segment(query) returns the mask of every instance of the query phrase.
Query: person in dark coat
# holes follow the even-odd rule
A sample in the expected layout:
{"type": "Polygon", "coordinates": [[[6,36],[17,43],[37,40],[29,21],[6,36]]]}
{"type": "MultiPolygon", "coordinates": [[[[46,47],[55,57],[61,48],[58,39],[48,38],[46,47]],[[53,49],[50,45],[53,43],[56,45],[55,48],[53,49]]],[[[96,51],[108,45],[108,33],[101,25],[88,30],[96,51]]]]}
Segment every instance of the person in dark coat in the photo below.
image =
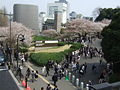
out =
{"type": "Polygon", "coordinates": [[[58,86],[57,88],[56,84],[53,90],[58,90],[58,86]]]}
{"type": "Polygon", "coordinates": [[[58,81],[58,75],[55,73],[52,78],[53,81],[55,86],[56,86],[56,82],[58,81]]]}
{"type": "Polygon", "coordinates": [[[50,68],[48,63],[46,66],[46,77],[49,76],[49,68],[50,68]]]}
{"type": "Polygon", "coordinates": [[[25,76],[25,81],[26,83],[25,88],[27,88],[28,76],[25,76]]]}
{"type": "Polygon", "coordinates": [[[28,77],[29,79],[29,77],[31,73],[30,69],[28,68],[26,72],[27,79],[28,77]]]}
{"type": "Polygon", "coordinates": [[[97,68],[95,64],[93,64],[92,67],[92,71],[95,71],[96,69],[97,68]]]}
{"type": "Polygon", "coordinates": [[[41,90],[44,90],[44,87],[41,87],[41,90]]]}
{"type": "Polygon", "coordinates": [[[49,83],[46,89],[47,90],[51,90],[51,87],[49,83]]]}

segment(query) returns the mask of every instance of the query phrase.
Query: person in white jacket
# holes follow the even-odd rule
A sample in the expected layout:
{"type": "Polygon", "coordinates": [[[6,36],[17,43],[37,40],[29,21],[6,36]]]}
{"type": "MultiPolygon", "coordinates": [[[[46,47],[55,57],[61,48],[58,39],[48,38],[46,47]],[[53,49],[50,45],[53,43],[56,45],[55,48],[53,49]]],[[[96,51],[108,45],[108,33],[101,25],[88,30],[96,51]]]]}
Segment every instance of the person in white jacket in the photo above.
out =
{"type": "Polygon", "coordinates": [[[46,69],[45,65],[42,69],[42,74],[44,74],[46,70],[46,69]]]}

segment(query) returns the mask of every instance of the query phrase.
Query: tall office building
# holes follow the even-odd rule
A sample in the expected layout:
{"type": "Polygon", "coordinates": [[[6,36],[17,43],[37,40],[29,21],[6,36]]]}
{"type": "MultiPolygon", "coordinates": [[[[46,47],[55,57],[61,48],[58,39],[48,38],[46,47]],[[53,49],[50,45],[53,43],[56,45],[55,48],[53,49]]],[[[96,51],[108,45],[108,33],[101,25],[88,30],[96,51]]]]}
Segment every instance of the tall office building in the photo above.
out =
{"type": "Polygon", "coordinates": [[[70,20],[79,19],[83,18],[82,17],[82,14],[78,14],[74,11],[73,11],[69,14],[70,16],[70,20]]]}
{"type": "Polygon", "coordinates": [[[40,12],[39,17],[39,25],[40,31],[41,33],[43,29],[43,25],[47,19],[46,17],[46,13],[44,12],[40,12]]]}
{"type": "Polygon", "coordinates": [[[47,10],[47,15],[48,19],[54,19],[54,14],[57,10],[58,11],[62,13],[62,22],[64,25],[67,21],[69,14],[69,5],[67,1],[65,0],[59,0],[61,1],[56,1],[53,3],[48,3],[47,10]]]}
{"type": "Polygon", "coordinates": [[[77,13],[73,11],[69,14],[70,16],[70,20],[76,19],[77,15],[77,13]]]}
{"type": "Polygon", "coordinates": [[[37,34],[39,31],[38,16],[38,6],[34,5],[22,4],[15,4],[14,7],[14,12],[13,10],[14,14],[13,20],[17,22],[21,23],[27,27],[31,29],[36,30],[37,34]]]}
{"type": "Polygon", "coordinates": [[[54,14],[55,18],[54,16],[54,26],[56,31],[60,33],[62,20],[62,12],[58,11],[57,10],[54,14]]]}
{"type": "Polygon", "coordinates": [[[58,3],[63,3],[67,4],[69,3],[65,0],[60,0],[58,1],[54,1],[58,3]]]}

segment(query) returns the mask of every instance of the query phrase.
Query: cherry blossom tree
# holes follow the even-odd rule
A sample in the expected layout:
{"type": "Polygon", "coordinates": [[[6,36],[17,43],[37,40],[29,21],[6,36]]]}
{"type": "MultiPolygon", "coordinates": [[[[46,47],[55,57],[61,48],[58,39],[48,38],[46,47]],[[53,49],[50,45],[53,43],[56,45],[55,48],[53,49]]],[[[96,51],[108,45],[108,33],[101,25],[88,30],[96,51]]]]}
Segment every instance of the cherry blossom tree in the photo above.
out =
{"type": "Polygon", "coordinates": [[[50,37],[57,37],[59,34],[56,30],[52,29],[48,30],[45,30],[41,33],[44,35],[50,37]]]}
{"type": "Polygon", "coordinates": [[[14,47],[15,47],[17,40],[17,38],[19,34],[23,34],[25,38],[24,42],[26,43],[24,44],[30,45],[30,44],[32,41],[32,35],[34,35],[34,31],[25,27],[25,26],[20,23],[14,22],[12,22],[11,29],[11,41],[10,38],[10,27],[9,26],[7,27],[0,27],[0,35],[2,38],[2,42],[3,40],[6,41],[10,46],[10,41],[13,48],[14,47]]]}
{"type": "Polygon", "coordinates": [[[84,19],[76,19],[74,20],[73,20],[67,23],[67,27],[65,31],[65,33],[69,32],[74,33],[75,32],[76,33],[80,33],[81,34],[86,32],[87,33],[101,32],[106,25],[107,27],[110,23],[110,20],[105,20],[101,22],[95,22],[84,19]]]}

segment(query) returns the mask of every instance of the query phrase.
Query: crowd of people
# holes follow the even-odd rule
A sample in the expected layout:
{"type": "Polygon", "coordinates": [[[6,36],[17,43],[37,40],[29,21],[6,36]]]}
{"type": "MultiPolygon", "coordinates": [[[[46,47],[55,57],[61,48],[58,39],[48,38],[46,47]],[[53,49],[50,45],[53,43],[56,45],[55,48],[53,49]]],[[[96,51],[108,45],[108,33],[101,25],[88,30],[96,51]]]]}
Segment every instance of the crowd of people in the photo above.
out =
{"type": "MultiPolygon", "coordinates": [[[[28,68],[26,71],[25,80],[26,86],[25,87],[27,88],[28,79],[29,81],[31,79],[32,82],[36,81],[38,77],[39,73],[37,70],[35,71],[32,70],[32,71],[28,68]],[[30,76],[31,76],[31,77],[30,78],[30,76]]],[[[54,89],[52,89],[51,85],[49,83],[46,88],[46,89],[43,87],[41,87],[41,90],[54,90],[58,90],[58,88],[56,84],[56,83],[58,80],[58,75],[59,74],[55,73],[52,78],[52,79],[54,83],[54,87],[55,85],[54,89]]],[[[49,73],[46,69],[46,75],[49,75],[49,73]]],[[[35,88],[33,89],[35,90],[35,88]]]]}
{"type": "MultiPolygon", "coordinates": [[[[73,41],[74,42],[81,42],[83,44],[82,48],[66,55],[65,61],[59,64],[58,63],[53,61],[54,60],[49,60],[47,64],[46,65],[42,67],[41,71],[43,72],[40,74],[46,77],[50,75],[50,70],[52,70],[54,72],[51,78],[53,82],[53,84],[55,87],[53,90],[58,90],[57,83],[58,80],[63,78],[65,75],[65,70],[67,69],[72,73],[74,74],[79,73],[79,75],[80,77],[87,73],[87,62],[85,62],[85,63],[81,65],[80,62],[81,58],[88,59],[88,58],[91,59],[94,57],[99,57],[100,61],[100,65],[102,65],[102,59],[104,55],[102,51],[102,49],[99,49],[95,47],[89,45],[89,43],[93,43],[94,38],[96,38],[95,36],[93,37],[84,36],[79,39],[76,39],[68,41],[69,42],[73,41]],[[85,43],[88,42],[88,44],[85,43]]],[[[106,78],[108,74],[109,76],[112,72],[112,67],[111,69],[112,65],[111,64],[107,64],[107,67],[103,70],[102,71],[99,77],[98,76],[99,82],[99,83],[103,83],[103,82],[107,81],[106,78]]],[[[33,83],[36,79],[37,80],[39,73],[36,69],[36,71],[32,71],[28,68],[26,72],[25,78],[26,84],[28,83],[28,79],[32,78],[31,79],[31,80],[33,83]]],[[[24,64],[24,62],[27,61],[27,55],[21,54],[19,54],[19,59],[21,60],[22,64],[23,66],[24,64]]],[[[95,64],[93,64],[91,68],[93,72],[96,72],[97,70],[97,65],[95,64]]],[[[52,90],[52,89],[49,83],[48,86],[46,88],[42,87],[41,86],[41,90],[52,90]]],[[[18,70],[17,75],[20,75],[21,78],[21,67],[19,66],[18,70]]],[[[89,84],[93,84],[91,80],[88,80],[89,84]]],[[[66,41],[65,39],[64,41],[66,41]]]]}

